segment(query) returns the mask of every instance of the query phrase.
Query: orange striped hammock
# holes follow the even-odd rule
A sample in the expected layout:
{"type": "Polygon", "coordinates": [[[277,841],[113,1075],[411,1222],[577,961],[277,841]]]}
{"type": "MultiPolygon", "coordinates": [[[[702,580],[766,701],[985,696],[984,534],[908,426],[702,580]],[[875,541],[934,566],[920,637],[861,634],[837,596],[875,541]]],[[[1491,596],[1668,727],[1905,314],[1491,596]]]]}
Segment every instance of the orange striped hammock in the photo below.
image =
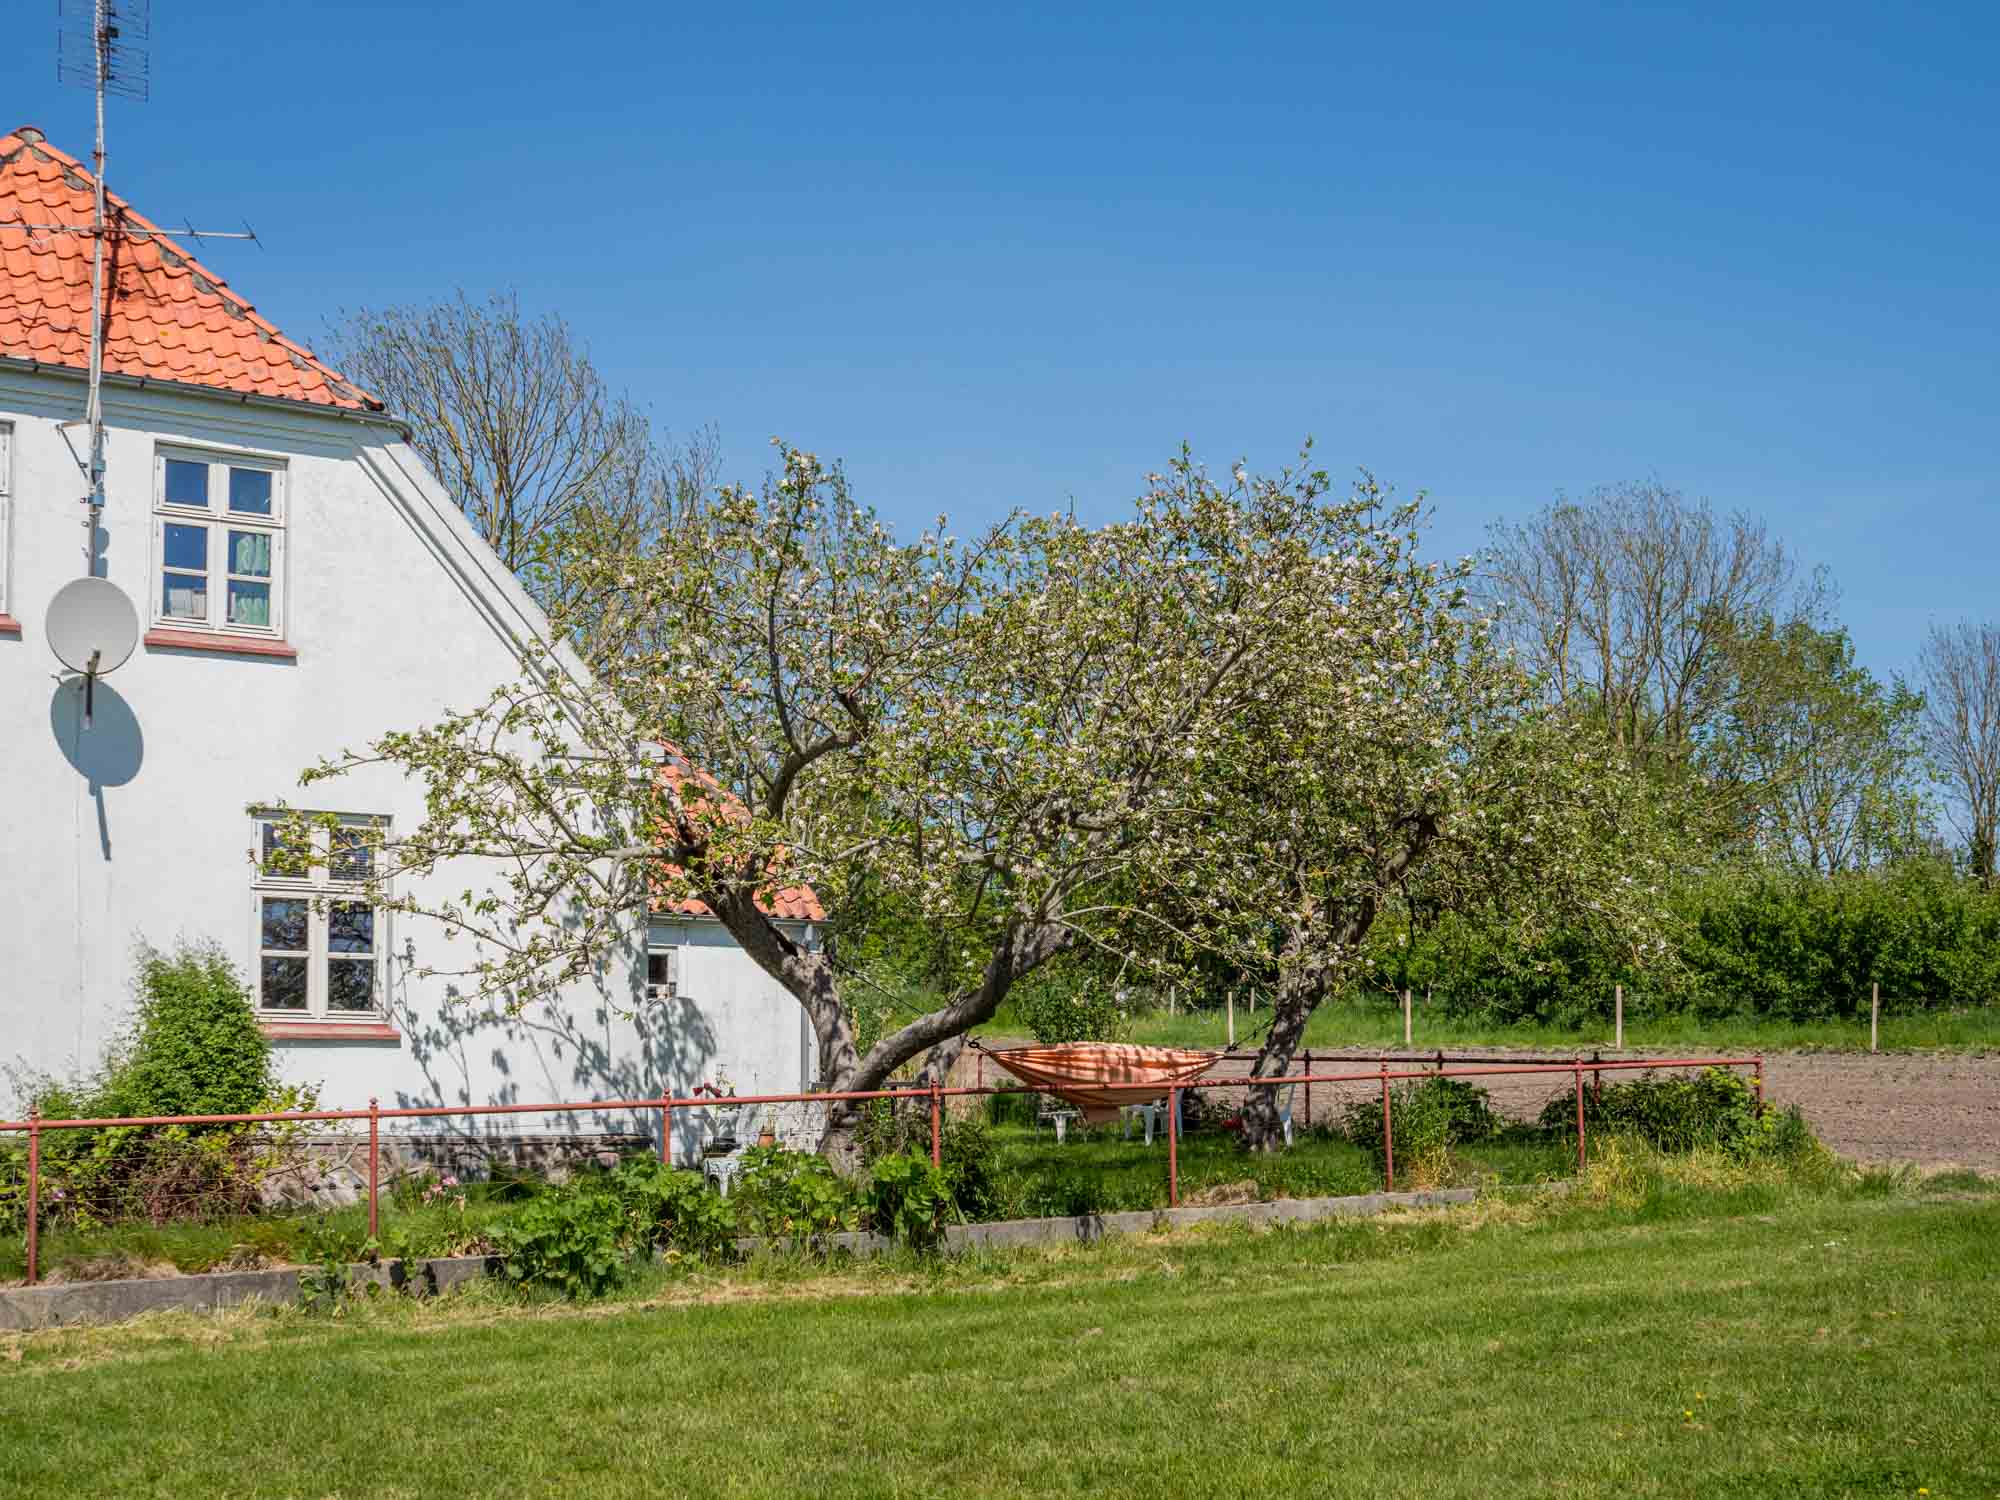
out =
{"type": "Polygon", "coordinates": [[[1189,1081],[1207,1070],[1216,1059],[1206,1052],[1151,1046],[1086,1042],[1054,1046],[1021,1047],[987,1052],[994,1061],[1027,1084],[1056,1095],[1079,1108],[1088,1122],[1101,1123],[1115,1119],[1122,1107],[1154,1102],[1166,1096],[1169,1084],[1189,1081]],[[1154,1088],[1129,1087],[1136,1084],[1158,1085],[1154,1088]],[[1105,1087],[1114,1084],[1129,1085],[1121,1088],[1105,1087]]]}

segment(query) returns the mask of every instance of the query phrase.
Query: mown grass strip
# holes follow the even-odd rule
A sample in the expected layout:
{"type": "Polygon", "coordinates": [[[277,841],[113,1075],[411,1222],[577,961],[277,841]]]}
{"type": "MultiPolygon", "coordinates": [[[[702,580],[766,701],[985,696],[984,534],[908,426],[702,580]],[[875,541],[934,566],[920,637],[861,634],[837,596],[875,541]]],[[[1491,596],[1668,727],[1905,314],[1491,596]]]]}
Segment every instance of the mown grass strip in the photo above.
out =
{"type": "Polygon", "coordinates": [[[1802,1194],[1754,1174],[1706,1182],[1623,1181],[1615,1165],[1569,1202],[1292,1231],[1137,1237],[1094,1249],[833,1270],[790,1264],[674,1277],[622,1306],[524,1311],[479,1298],[448,1307],[364,1307],[354,1320],[312,1321],[292,1313],[30,1337],[0,1344],[0,1491],[126,1494],[569,1495],[1203,1494],[1991,1494],[2000,1483],[1989,1404],[2000,1377],[2000,1211],[1983,1191],[1911,1198],[1885,1177],[1833,1196],[1802,1194]]]}

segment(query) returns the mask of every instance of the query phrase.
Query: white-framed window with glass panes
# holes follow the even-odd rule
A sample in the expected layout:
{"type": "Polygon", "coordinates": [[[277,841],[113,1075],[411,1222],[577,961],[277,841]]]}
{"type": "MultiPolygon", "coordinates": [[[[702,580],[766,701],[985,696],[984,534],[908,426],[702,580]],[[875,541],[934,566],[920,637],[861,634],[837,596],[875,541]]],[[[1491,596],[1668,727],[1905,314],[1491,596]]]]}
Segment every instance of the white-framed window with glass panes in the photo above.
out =
{"type": "Polygon", "coordinates": [[[282,638],[284,634],[284,580],[287,471],[282,461],[264,457],[161,446],[155,451],[155,573],[150,619],[159,627],[282,638]]]}
{"type": "Polygon", "coordinates": [[[11,539],[12,449],[12,429],[9,423],[0,420],[0,616],[9,615],[11,566],[10,543],[11,539]]]}
{"type": "Polygon", "coordinates": [[[374,816],[314,814],[310,849],[294,857],[284,845],[288,813],[257,813],[253,912],[256,1008],[271,1019],[378,1021],[383,1016],[385,992],[386,914],[368,901],[365,886],[375,875],[388,820],[374,816]]]}
{"type": "Polygon", "coordinates": [[[8,590],[8,580],[14,571],[14,559],[8,550],[8,544],[14,540],[14,427],[0,421],[0,614],[8,614],[8,600],[13,597],[8,590]]]}

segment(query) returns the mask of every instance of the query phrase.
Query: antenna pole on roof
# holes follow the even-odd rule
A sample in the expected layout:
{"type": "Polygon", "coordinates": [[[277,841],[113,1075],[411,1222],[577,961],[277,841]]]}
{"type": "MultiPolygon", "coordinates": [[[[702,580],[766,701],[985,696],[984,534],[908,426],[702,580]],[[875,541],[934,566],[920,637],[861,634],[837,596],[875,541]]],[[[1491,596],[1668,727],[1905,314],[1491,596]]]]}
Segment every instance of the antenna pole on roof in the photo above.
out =
{"type": "Polygon", "coordinates": [[[98,523],[104,500],[104,433],[102,407],[103,342],[106,307],[103,284],[106,216],[105,165],[105,82],[108,69],[109,28],[106,13],[107,0],[93,0],[95,15],[95,108],[93,248],[92,267],[92,310],[87,419],[89,426],[89,491],[87,503],[86,575],[96,575],[98,523]]]}
{"type": "Polygon", "coordinates": [[[86,419],[89,429],[84,553],[87,577],[97,575],[99,522],[104,500],[105,453],[102,402],[103,347],[108,308],[104,254],[108,235],[105,178],[105,97],[111,91],[143,102],[148,92],[148,72],[145,54],[132,48],[131,39],[144,39],[149,33],[149,0],[60,0],[64,27],[59,38],[58,80],[90,85],[95,104],[92,310],[86,419]]]}

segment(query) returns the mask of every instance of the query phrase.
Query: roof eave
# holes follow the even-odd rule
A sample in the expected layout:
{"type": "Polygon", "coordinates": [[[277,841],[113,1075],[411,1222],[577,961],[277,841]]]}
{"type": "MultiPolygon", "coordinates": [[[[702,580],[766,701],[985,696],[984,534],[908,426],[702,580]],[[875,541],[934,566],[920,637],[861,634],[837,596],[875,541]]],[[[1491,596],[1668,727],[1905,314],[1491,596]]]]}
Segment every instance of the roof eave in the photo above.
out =
{"type": "MultiPolygon", "coordinates": [[[[104,384],[132,390],[157,390],[221,403],[335,418],[389,428],[407,441],[413,437],[409,426],[400,419],[384,411],[220,389],[215,386],[105,371],[102,377],[104,384]]],[[[75,366],[0,353],[0,368],[53,376],[83,384],[88,382],[88,372],[75,366]]]]}

